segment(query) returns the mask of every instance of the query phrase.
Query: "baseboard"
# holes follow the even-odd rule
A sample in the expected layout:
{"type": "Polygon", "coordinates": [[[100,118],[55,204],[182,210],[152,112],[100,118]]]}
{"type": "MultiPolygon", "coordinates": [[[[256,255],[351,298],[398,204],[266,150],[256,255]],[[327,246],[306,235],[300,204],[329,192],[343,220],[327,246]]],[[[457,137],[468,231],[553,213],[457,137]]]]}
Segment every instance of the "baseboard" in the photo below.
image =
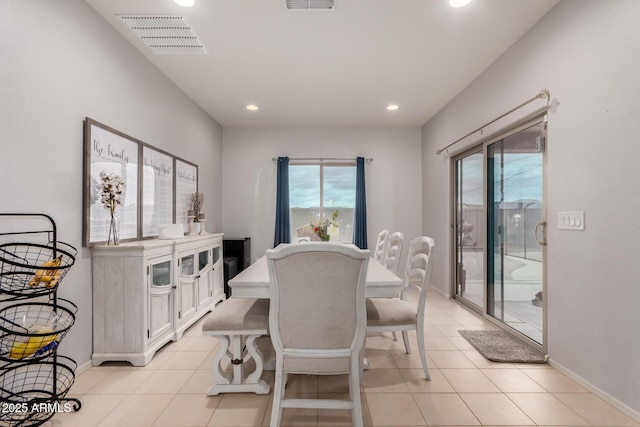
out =
{"type": "Polygon", "coordinates": [[[451,295],[448,293],[435,286],[432,284],[430,284],[428,288],[437,292],[446,298],[449,299],[451,298],[451,295]]]}
{"type": "Polygon", "coordinates": [[[637,422],[640,422],[640,413],[627,405],[621,402],[602,390],[582,378],[576,374],[555,361],[550,357],[547,362],[554,368],[570,378],[591,392],[604,400],[637,422]]]}
{"type": "MultiPolygon", "coordinates": [[[[635,421],[640,423],[640,413],[627,405],[621,402],[615,398],[587,381],[570,370],[553,360],[552,358],[548,357],[547,362],[548,364],[570,378],[595,395],[599,397],[635,421]]],[[[448,298],[452,297],[440,289],[430,284],[430,288],[448,298]]]]}
{"type": "Polygon", "coordinates": [[[83,364],[77,367],[75,371],[76,376],[88,370],[91,366],[91,361],[88,361],[83,364]]]}

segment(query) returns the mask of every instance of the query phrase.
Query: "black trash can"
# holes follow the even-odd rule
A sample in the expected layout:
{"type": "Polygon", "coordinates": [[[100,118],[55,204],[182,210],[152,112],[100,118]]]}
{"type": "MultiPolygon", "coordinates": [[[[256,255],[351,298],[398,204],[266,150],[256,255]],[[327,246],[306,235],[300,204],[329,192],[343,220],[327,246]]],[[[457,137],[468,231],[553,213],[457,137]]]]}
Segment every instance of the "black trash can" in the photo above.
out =
{"type": "Polygon", "coordinates": [[[228,281],[234,277],[238,274],[238,269],[239,257],[228,256],[223,258],[224,283],[224,291],[227,299],[231,297],[231,289],[228,284],[228,281]]]}

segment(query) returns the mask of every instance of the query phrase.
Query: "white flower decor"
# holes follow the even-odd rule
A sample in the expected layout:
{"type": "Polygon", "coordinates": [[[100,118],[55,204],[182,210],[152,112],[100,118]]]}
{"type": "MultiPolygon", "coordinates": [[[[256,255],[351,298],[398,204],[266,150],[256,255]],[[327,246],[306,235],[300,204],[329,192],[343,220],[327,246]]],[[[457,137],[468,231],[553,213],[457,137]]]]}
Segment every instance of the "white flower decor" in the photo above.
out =
{"type": "Polygon", "coordinates": [[[97,187],[100,191],[100,200],[104,207],[110,211],[110,217],[108,223],[108,230],[107,245],[118,245],[119,243],[118,221],[115,215],[115,211],[118,205],[123,204],[124,200],[124,195],[125,183],[121,176],[114,174],[108,174],[103,171],[100,173],[101,185],[97,187]]]}
{"type": "Polygon", "coordinates": [[[98,187],[101,191],[100,196],[100,200],[103,204],[105,208],[110,210],[111,217],[113,216],[117,205],[123,204],[125,184],[121,176],[114,174],[108,174],[103,171],[100,173],[100,177],[102,184],[98,187]]]}
{"type": "Polygon", "coordinates": [[[309,223],[304,227],[307,231],[316,235],[323,241],[329,241],[333,236],[334,240],[339,234],[339,227],[340,223],[337,219],[339,212],[336,210],[330,218],[320,219],[310,219],[309,223]]]}

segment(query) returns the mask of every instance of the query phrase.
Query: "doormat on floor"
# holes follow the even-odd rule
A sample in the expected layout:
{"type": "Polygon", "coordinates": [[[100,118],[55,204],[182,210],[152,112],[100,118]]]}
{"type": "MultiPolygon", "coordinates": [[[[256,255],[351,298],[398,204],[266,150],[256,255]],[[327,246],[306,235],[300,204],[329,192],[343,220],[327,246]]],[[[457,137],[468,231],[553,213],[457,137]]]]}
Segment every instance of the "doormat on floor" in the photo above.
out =
{"type": "Polygon", "coordinates": [[[516,339],[510,336],[506,332],[500,331],[466,330],[459,330],[458,332],[477,350],[487,359],[494,362],[515,363],[545,363],[545,355],[530,348],[516,339]]]}

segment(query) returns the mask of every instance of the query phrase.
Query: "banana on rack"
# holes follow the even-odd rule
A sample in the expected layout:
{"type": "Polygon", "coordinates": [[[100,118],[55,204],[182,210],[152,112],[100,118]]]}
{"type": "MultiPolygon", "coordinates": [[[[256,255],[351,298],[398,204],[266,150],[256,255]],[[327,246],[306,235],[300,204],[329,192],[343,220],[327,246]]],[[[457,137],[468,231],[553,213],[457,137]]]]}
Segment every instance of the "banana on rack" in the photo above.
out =
{"type": "Polygon", "coordinates": [[[36,270],[34,277],[30,280],[28,284],[32,287],[36,287],[40,283],[44,283],[47,288],[51,288],[55,286],[59,279],[61,273],[60,269],[53,268],[53,269],[46,267],[59,267],[62,262],[62,255],[61,255],[42,264],[40,269],[36,270]]]}
{"type": "Polygon", "coordinates": [[[45,326],[46,327],[39,327],[30,329],[30,332],[36,334],[47,334],[52,333],[49,335],[30,336],[24,341],[15,341],[9,353],[9,358],[16,360],[31,356],[41,350],[42,350],[53,342],[57,342],[58,335],[54,333],[53,329],[45,326]]]}

